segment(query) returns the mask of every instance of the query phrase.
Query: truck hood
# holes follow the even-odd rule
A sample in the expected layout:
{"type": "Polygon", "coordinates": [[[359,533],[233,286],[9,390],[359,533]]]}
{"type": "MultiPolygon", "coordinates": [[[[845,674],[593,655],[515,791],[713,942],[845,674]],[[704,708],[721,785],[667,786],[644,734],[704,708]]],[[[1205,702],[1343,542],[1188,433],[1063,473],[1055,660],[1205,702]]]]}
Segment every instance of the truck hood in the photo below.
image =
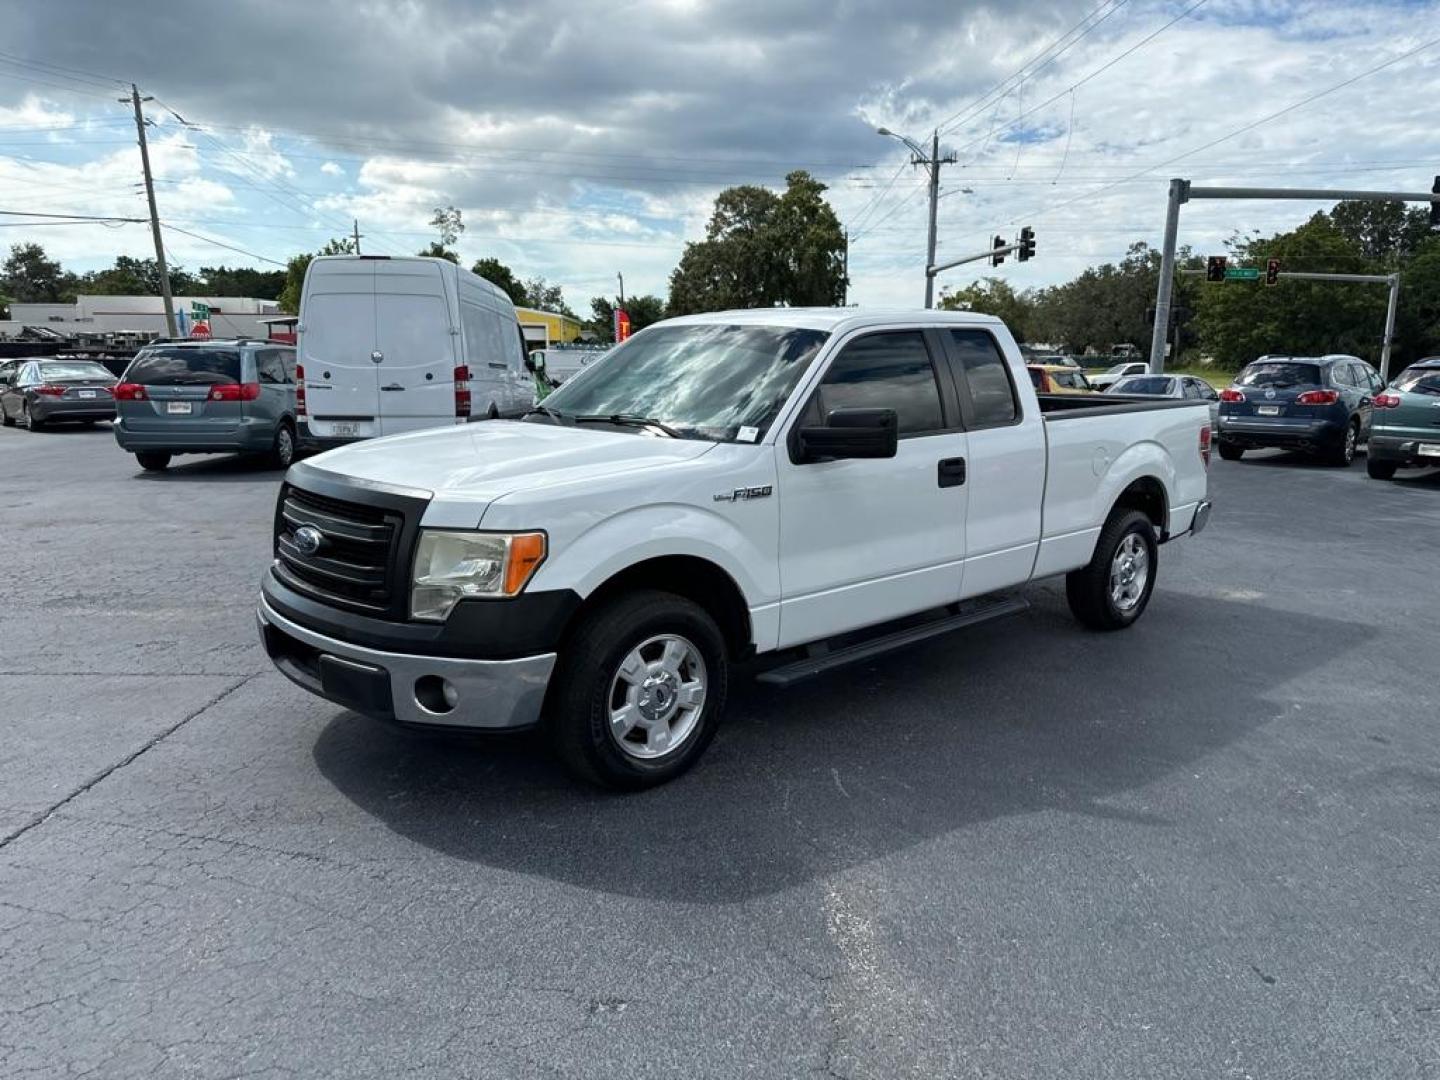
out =
{"type": "Polygon", "coordinates": [[[703,441],[652,436],[643,432],[498,420],[460,426],[437,428],[351,444],[308,459],[300,468],[317,468],[331,474],[430,492],[437,501],[461,503],[481,509],[492,501],[514,491],[602,477],[689,461],[713,449],[715,444],[703,441]]]}

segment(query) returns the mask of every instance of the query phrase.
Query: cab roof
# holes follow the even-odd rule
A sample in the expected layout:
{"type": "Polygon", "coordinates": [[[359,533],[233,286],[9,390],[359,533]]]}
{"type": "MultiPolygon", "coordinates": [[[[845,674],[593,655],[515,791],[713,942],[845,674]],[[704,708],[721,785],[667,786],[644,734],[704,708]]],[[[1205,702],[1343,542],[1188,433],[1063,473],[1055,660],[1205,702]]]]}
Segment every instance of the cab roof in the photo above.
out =
{"type": "Polygon", "coordinates": [[[683,316],[665,320],[665,325],[725,325],[764,326],[814,330],[833,333],[871,326],[992,326],[1003,325],[998,317],[976,313],[918,309],[852,308],[817,307],[813,308],[776,307],[722,311],[683,316]]]}

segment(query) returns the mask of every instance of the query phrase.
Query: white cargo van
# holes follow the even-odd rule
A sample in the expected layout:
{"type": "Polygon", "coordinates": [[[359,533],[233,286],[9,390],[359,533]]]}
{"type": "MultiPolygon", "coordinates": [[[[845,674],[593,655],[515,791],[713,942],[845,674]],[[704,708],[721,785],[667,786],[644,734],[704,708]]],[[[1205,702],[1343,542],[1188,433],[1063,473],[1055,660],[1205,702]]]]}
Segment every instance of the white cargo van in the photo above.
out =
{"type": "Polygon", "coordinates": [[[327,256],[312,260],[304,280],[297,340],[297,406],[301,446],[323,448],[361,439],[490,418],[519,416],[534,404],[534,384],[526,368],[523,338],[512,302],[502,289],[447,260],[427,257],[327,256]]]}

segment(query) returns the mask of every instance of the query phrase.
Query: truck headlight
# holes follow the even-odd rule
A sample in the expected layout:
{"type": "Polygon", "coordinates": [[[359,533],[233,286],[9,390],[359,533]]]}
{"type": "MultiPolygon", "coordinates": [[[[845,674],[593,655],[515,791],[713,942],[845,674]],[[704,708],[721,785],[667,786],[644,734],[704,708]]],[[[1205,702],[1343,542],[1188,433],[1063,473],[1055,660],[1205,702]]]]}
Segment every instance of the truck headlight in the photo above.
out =
{"type": "Polygon", "coordinates": [[[514,596],[521,591],[545,557],[547,549],[545,533],[519,533],[515,534],[422,530],[416,549],[412,581],[410,608],[412,619],[443,621],[457,602],[466,598],[500,599],[514,596]]]}

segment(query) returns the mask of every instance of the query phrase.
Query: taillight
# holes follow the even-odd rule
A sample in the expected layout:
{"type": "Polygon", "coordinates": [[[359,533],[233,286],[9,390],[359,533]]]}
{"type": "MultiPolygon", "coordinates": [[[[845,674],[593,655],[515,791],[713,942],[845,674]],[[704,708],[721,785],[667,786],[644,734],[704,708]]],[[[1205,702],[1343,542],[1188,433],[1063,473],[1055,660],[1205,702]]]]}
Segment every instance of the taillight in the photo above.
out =
{"type": "Polygon", "coordinates": [[[1335,404],[1339,399],[1339,391],[1333,390],[1317,390],[1307,391],[1299,395],[1296,399],[1296,404],[1307,405],[1326,405],[1335,404]]]}
{"type": "Polygon", "coordinates": [[[1208,468],[1211,458],[1212,436],[1212,429],[1208,423],[1200,428],[1199,445],[1200,455],[1205,466],[1208,468]]]}
{"type": "Polygon", "coordinates": [[[304,419],[307,415],[305,380],[305,374],[303,366],[297,364],[295,370],[296,394],[296,409],[297,419],[304,419]]]}
{"type": "Polygon", "coordinates": [[[1220,391],[1219,398],[1221,402],[1236,403],[1240,403],[1245,401],[1245,395],[1240,390],[1233,388],[1226,388],[1220,391]]]}
{"type": "Polygon", "coordinates": [[[259,382],[254,383],[240,383],[218,384],[211,387],[208,397],[209,401],[253,401],[258,399],[260,391],[259,382]]]}
{"type": "Polygon", "coordinates": [[[43,396],[58,397],[63,396],[66,389],[64,386],[49,384],[45,384],[34,387],[35,392],[43,396]]]}
{"type": "Polygon", "coordinates": [[[1382,392],[1374,397],[1372,404],[1375,408],[1384,409],[1398,408],[1402,404],[1402,400],[1398,395],[1386,392],[1382,392]]]}
{"type": "Polygon", "coordinates": [[[460,365],[453,369],[455,414],[457,418],[469,418],[471,411],[471,392],[469,386],[469,379],[470,375],[468,366],[460,365]]]}
{"type": "Polygon", "coordinates": [[[114,386],[112,392],[115,400],[140,401],[148,400],[144,384],[127,382],[121,382],[114,386]]]}

